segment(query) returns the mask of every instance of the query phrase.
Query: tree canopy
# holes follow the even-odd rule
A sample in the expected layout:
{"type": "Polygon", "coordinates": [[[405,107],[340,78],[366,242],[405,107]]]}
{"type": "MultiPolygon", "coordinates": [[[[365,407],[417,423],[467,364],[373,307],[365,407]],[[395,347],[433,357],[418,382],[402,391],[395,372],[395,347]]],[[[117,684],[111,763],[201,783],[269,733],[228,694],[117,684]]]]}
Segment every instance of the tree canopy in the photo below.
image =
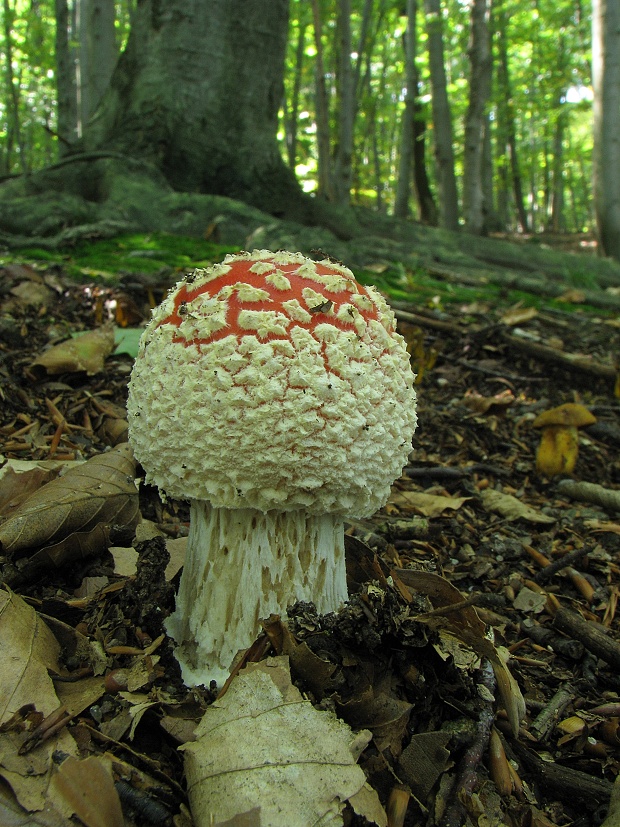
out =
{"type": "MultiPolygon", "coordinates": [[[[6,177],[38,170],[79,149],[113,149],[154,159],[138,137],[127,106],[110,106],[124,84],[132,83],[144,135],[162,144],[162,158],[154,158],[174,188],[203,190],[239,197],[262,208],[260,166],[231,123],[256,124],[256,141],[267,123],[277,140],[274,146],[291,174],[280,179],[340,205],[362,205],[387,214],[395,212],[454,228],[461,224],[474,232],[549,231],[587,232],[594,228],[592,149],[591,12],[577,2],[543,0],[527,8],[515,0],[464,2],[457,0],[410,2],[390,0],[282,0],[263,27],[256,10],[262,3],[201,2],[186,17],[177,42],[163,41],[149,57],[148,52],[175,4],[119,2],[114,20],[103,18],[99,1],[3,0],[2,85],[0,123],[6,138],[0,148],[0,173],[6,177]],[[209,132],[213,110],[194,90],[209,84],[226,128],[219,147],[209,137],[201,147],[195,134],[196,157],[221,153],[220,176],[185,168],[170,149],[186,130],[200,131],[200,107],[205,107],[203,130],[209,132]],[[166,85],[178,108],[171,123],[152,106],[147,114],[149,86],[166,85]],[[257,65],[273,79],[282,48],[282,90],[276,81],[263,97],[247,97],[257,65]],[[242,149],[250,196],[234,175],[227,181],[225,147],[242,149]],[[217,46],[229,35],[235,63],[223,61],[217,46]],[[401,164],[410,139],[414,158],[409,166],[401,164]],[[93,49],[104,57],[93,72],[93,49]],[[280,47],[272,37],[277,30],[285,38],[280,47]],[[109,88],[111,60],[118,60],[109,88]],[[437,75],[437,47],[443,76],[437,75]],[[170,65],[184,66],[172,76],[170,65]],[[252,55],[252,42],[263,57],[252,55]],[[489,55],[481,63],[480,48],[489,55]]],[[[286,198],[271,211],[287,214],[286,198]]],[[[302,208],[294,217],[308,217],[302,208]]]]}

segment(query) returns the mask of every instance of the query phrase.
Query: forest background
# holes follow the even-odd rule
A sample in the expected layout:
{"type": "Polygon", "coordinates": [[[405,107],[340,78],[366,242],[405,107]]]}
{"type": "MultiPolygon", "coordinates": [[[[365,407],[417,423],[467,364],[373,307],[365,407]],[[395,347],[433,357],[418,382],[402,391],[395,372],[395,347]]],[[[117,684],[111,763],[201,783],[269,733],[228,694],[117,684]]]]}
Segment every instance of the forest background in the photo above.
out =
{"type": "MultiPolygon", "coordinates": [[[[582,5],[579,0],[541,1],[527,7],[515,0],[423,0],[294,0],[270,4],[247,2],[194,4],[215,31],[228,27],[220,42],[230,43],[229,30],[241,20],[261,38],[261,24],[286,33],[285,60],[281,68],[266,59],[247,70],[272,76],[271,95],[283,70],[283,83],[272,128],[283,160],[304,191],[338,207],[364,206],[385,214],[470,233],[597,233],[601,252],[620,260],[620,151],[616,137],[620,132],[620,10],[615,2],[582,5]]],[[[88,0],[3,0],[0,173],[5,183],[86,151],[119,148],[114,128],[88,141],[107,93],[131,30],[148,31],[147,50],[160,26],[167,34],[163,63],[180,47],[171,35],[181,30],[173,18],[185,4],[169,3],[164,14],[156,2],[88,0]]],[[[171,180],[156,153],[144,151],[141,156],[155,161],[174,188],[232,195],[277,215],[300,217],[274,200],[266,203],[222,175],[171,180]]],[[[243,96],[231,101],[231,90],[214,71],[206,80],[228,109],[244,108],[243,96]]],[[[241,62],[253,60],[240,39],[236,65],[214,52],[211,62],[227,65],[229,76],[241,62]]],[[[149,87],[135,62],[124,67],[140,90],[149,87]]],[[[200,49],[200,42],[185,42],[188,54],[200,49]]],[[[331,223],[312,213],[308,223],[331,223]]],[[[246,161],[254,147],[243,140],[246,161]]],[[[123,108],[116,105],[112,119],[118,122],[123,108]]],[[[249,80],[247,72],[238,75],[240,85],[249,80]]],[[[201,151],[209,153],[208,137],[201,151]]],[[[117,97],[124,92],[117,80],[117,97]]]]}

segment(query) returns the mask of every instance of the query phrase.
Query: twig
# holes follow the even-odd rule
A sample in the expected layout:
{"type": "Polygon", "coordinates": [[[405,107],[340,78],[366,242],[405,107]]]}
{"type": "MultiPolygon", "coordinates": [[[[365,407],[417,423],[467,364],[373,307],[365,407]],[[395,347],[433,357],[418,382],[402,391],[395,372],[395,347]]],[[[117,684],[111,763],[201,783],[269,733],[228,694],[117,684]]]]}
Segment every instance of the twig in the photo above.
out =
{"type": "Polygon", "coordinates": [[[568,479],[564,479],[557,483],[556,489],[560,494],[569,496],[574,499],[599,505],[605,509],[616,511],[620,511],[620,491],[612,489],[607,489],[600,485],[586,482],[579,482],[568,479]]]}
{"type": "Polygon", "coordinates": [[[535,575],[534,580],[537,584],[542,585],[552,578],[557,572],[561,571],[565,568],[571,566],[589,553],[590,549],[586,546],[575,550],[550,563],[535,575]]]}
{"type": "Polygon", "coordinates": [[[529,732],[539,741],[543,740],[549,734],[550,730],[554,727],[563,711],[574,698],[574,693],[569,685],[562,685],[537,716],[529,728],[529,732]]]}
{"type": "Polygon", "coordinates": [[[484,703],[478,719],[477,734],[475,739],[461,760],[458,773],[452,789],[446,798],[449,802],[440,823],[440,827],[460,827],[464,813],[463,799],[470,796],[478,780],[476,771],[488,746],[492,726],[494,718],[493,699],[495,693],[496,683],[492,665],[488,659],[484,659],[480,669],[480,682],[488,691],[490,700],[484,703]]]}
{"type": "Polygon", "coordinates": [[[620,668],[620,644],[607,635],[600,624],[595,623],[584,620],[581,616],[561,606],[556,612],[553,623],[553,627],[582,642],[588,650],[615,668],[620,668]]]}

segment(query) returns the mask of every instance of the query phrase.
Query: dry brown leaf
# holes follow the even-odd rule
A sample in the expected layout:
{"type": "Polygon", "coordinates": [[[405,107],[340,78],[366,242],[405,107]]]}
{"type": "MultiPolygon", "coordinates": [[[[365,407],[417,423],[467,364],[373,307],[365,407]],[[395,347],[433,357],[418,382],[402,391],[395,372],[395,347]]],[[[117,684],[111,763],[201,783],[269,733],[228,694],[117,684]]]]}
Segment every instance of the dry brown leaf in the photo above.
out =
{"type": "Polygon", "coordinates": [[[0,824],[4,827],[76,827],[73,823],[54,809],[48,804],[44,811],[32,813],[24,809],[19,803],[14,794],[7,784],[0,780],[0,824]]]}
{"type": "MultiPolygon", "coordinates": [[[[446,629],[480,656],[488,659],[492,664],[499,692],[505,708],[511,727],[516,736],[519,730],[519,724],[525,714],[525,703],[521,692],[507,665],[509,654],[503,647],[497,647],[487,636],[487,628],[473,606],[462,606],[457,609],[449,610],[444,614],[438,613],[417,616],[417,620],[440,629],[446,629]]],[[[396,575],[410,588],[427,596],[435,609],[452,606],[463,602],[465,598],[458,589],[439,575],[429,572],[405,569],[395,569],[396,575]]]]}
{"type": "Polygon", "coordinates": [[[135,525],[139,517],[138,504],[138,493],[134,482],[135,464],[129,445],[123,444],[105,454],[96,456],[42,487],[25,501],[13,516],[0,525],[0,547],[10,554],[59,542],[64,538],[76,531],[89,531],[99,524],[135,525]]]}
{"type": "Polygon", "coordinates": [[[104,367],[105,359],[115,350],[114,333],[112,327],[104,327],[82,334],[52,347],[40,355],[31,365],[35,368],[43,368],[46,373],[52,375],[67,372],[78,372],[85,371],[89,376],[101,372],[104,367]]]}
{"type": "Polygon", "coordinates": [[[111,773],[100,759],[94,756],[82,760],[69,756],[60,766],[53,779],[53,783],[57,791],[73,813],[88,827],[124,827],[124,820],[119,797],[114,785],[111,773]]]}
{"type": "MultiPolygon", "coordinates": [[[[0,674],[0,723],[5,724],[24,707],[31,703],[42,716],[47,716],[60,706],[49,671],[60,672],[58,658],[60,646],[46,625],[22,598],[9,591],[0,590],[0,651],[6,654],[0,674]]],[[[29,810],[39,810],[49,805],[49,787],[53,762],[51,757],[56,749],[70,754],[76,751],[75,743],[65,728],[28,754],[20,754],[19,750],[27,734],[19,728],[0,732],[0,774],[10,785],[22,806],[29,810]]]]}
{"type": "Polygon", "coordinates": [[[464,502],[472,498],[466,497],[452,497],[412,491],[402,491],[394,490],[388,502],[400,508],[411,509],[424,516],[431,518],[439,517],[447,510],[456,510],[460,508],[464,502]]]}
{"type": "Polygon", "coordinates": [[[409,744],[403,751],[398,762],[398,775],[411,789],[414,795],[422,802],[426,801],[428,796],[441,774],[453,764],[450,751],[446,748],[452,736],[449,732],[441,731],[431,731],[433,732],[413,733],[409,744]]]}
{"type": "Polygon", "coordinates": [[[0,522],[12,515],[17,507],[26,499],[45,484],[55,478],[63,471],[82,462],[47,460],[34,461],[7,459],[0,469],[0,522]]]}
{"type": "Polygon", "coordinates": [[[356,734],[332,713],[316,710],[290,681],[287,657],[281,656],[247,666],[231,683],[227,693],[208,708],[196,731],[196,741],[183,746],[191,812],[197,827],[217,827],[226,823],[243,823],[239,819],[258,806],[260,811],[251,823],[265,827],[308,827],[319,824],[343,825],[341,814],[345,802],[364,789],[368,795],[355,798],[355,807],[361,808],[368,798],[374,806],[361,814],[386,827],[387,819],[376,794],[367,787],[364,774],[355,761],[371,737],[367,731],[356,734]]]}
{"type": "Polygon", "coordinates": [[[480,490],[480,497],[485,508],[511,521],[521,518],[533,523],[546,524],[552,524],[556,522],[555,518],[545,514],[527,505],[515,497],[492,489],[480,490]]]}
{"type": "Polygon", "coordinates": [[[530,320],[538,315],[538,310],[533,307],[528,307],[518,306],[510,309],[502,315],[501,320],[502,323],[510,326],[518,325],[530,320]]]}

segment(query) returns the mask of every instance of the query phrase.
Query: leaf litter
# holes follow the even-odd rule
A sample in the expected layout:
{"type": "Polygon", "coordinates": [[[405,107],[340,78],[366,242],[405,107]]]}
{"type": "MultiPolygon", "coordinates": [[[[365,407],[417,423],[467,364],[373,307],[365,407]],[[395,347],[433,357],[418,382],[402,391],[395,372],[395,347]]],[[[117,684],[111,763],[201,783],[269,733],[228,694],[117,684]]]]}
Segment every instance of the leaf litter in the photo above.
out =
{"type": "Polygon", "coordinates": [[[175,602],[170,558],[187,533],[187,505],[161,501],[155,491],[133,482],[139,474],[126,447],[125,392],[138,325],[148,317],[151,288],[134,279],[129,289],[68,282],[55,268],[40,273],[12,265],[2,273],[10,286],[0,310],[0,534],[3,582],[0,635],[7,666],[2,671],[3,708],[0,724],[0,822],[68,826],[72,814],[89,827],[128,825],[276,824],[270,813],[286,799],[283,777],[296,762],[310,761],[318,776],[304,775],[304,797],[314,808],[308,818],[282,807],[291,826],[333,817],[333,823],[408,825],[496,824],[590,825],[603,819],[620,765],[620,683],[617,677],[620,525],[618,521],[620,410],[614,359],[620,336],[613,319],[581,312],[478,305],[444,308],[397,307],[419,373],[419,426],[411,459],[385,508],[371,519],[349,523],[346,541],[351,601],[339,614],[319,617],[309,603],[292,606],[287,620],[269,618],[227,688],[184,689],[162,622],[175,602]],[[541,412],[569,403],[583,405],[597,422],[578,431],[579,452],[573,473],[546,478],[535,469],[540,435],[531,424],[541,412]],[[263,736],[243,711],[242,688],[277,672],[281,677],[263,692],[298,699],[275,709],[279,719],[263,736]],[[228,766],[236,777],[219,800],[211,781],[228,766]],[[216,715],[224,715],[218,747],[206,733],[216,715]],[[248,777],[259,753],[264,778],[253,788],[248,777]],[[303,740],[322,720],[331,722],[319,742],[303,740]]]}

